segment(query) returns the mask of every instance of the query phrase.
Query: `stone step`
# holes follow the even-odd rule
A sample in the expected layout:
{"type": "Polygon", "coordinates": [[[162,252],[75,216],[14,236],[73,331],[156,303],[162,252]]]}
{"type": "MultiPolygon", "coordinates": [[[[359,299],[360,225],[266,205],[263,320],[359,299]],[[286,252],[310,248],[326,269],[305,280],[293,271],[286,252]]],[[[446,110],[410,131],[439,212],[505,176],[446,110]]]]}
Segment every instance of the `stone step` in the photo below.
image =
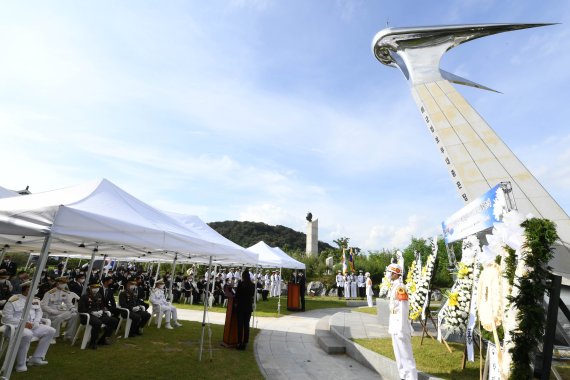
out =
{"type": "Polygon", "coordinates": [[[344,354],[346,349],[344,343],[339,339],[334,336],[330,331],[330,327],[329,322],[330,316],[327,316],[320,319],[317,323],[315,327],[315,337],[320,347],[328,354],[344,354]]]}

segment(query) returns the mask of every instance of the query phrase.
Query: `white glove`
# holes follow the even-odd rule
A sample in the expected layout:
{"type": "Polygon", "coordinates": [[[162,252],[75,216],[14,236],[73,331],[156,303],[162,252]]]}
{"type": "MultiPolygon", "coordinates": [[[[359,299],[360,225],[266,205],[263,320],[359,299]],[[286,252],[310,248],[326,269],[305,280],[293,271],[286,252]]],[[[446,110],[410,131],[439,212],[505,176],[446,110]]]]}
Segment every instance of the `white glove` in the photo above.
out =
{"type": "Polygon", "coordinates": [[[140,309],[140,307],[138,306],[136,306],[132,308],[133,313],[134,312],[138,312],[140,309]]]}
{"type": "Polygon", "coordinates": [[[93,311],[95,312],[91,312],[91,313],[93,316],[98,318],[101,317],[103,312],[101,311],[93,311]]]}
{"type": "Polygon", "coordinates": [[[109,318],[111,316],[111,312],[109,311],[104,311],[104,312],[109,318]]]}

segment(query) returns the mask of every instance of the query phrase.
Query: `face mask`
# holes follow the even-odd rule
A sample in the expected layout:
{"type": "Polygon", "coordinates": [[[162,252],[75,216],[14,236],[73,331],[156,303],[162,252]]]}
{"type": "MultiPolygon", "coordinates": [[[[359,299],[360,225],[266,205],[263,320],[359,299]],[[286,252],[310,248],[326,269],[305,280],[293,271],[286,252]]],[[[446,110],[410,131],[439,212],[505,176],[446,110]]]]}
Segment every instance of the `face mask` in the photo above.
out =
{"type": "Polygon", "coordinates": [[[77,280],[77,282],[82,284],[83,282],[84,284],[85,279],[81,278],[77,280]]]}
{"type": "Polygon", "coordinates": [[[135,285],[131,285],[130,287],[129,285],[129,289],[132,291],[136,289],[136,286],[135,285]]]}
{"type": "Polygon", "coordinates": [[[91,290],[91,294],[94,295],[98,293],[99,289],[97,288],[92,288],[91,290]]]}
{"type": "Polygon", "coordinates": [[[65,284],[59,284],[58,283],[57,288],[61,290],[65,289],[66,285],[65,287],[65,284]]]}
{"type": "Polygon", "coordinates": [[[163,289],[164,287],[164,285],[160,284],[162,285],[158,285],[159,290],[160,289],[163,289]]]}

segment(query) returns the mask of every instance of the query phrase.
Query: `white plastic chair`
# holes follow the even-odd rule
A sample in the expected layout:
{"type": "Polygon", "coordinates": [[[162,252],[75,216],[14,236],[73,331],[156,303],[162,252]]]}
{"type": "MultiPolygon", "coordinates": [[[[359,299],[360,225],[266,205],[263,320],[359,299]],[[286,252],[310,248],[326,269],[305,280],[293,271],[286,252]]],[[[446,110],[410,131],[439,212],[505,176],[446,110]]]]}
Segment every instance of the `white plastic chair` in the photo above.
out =
{"type": "MultiPolygon", "coordinates": [[[[71,345],[73,346],[75,343],[82,329],[84,330],[83,339],[82,338],[81,349],[85,349],[90,340],[92,327],[90,324],[90,317],[91,317],[89,313],[79,313],[78,317],[79,319],[79,315],[84,315],[87,319],[86,324],[79,323],[78,326],[76,333],[72,341],[71,345]]],[[[103,324],[102,323],[101,328],[103,328],[107,325],[103,324]]]]}
{"type": "Polygon", "coordinates": [[[161,328],[162,320],[165,311],[163,311],[162,306],[155,304],[151,304],[152,306],[152,311],[151,316],[149,319],[147,326],[150,326],[154,318],[155,319],[156,317],[157,324],[157,328],[161,328]]]}
{"type": "Polygon", "coordinates": [[[125,326],[124,339],[128,338],[132,322],[130,318],[130,311],[126,308],[124,308],[117,306],[117,309],[126,312],[126,318],[125,316],[124,318],[122,313],[120,313],[119,320],[115,333],[115,335],[117,335],[119,331],[123,321],[125,321],[125,326]]]}

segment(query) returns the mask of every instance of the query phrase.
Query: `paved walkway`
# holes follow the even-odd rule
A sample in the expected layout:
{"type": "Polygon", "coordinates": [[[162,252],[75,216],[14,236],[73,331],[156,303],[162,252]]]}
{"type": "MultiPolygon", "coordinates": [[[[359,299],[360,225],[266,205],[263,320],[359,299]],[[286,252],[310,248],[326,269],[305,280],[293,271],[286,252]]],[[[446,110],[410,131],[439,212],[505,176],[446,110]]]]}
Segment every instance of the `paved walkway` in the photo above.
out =
{"type": "MultiPolygon", "coordinates": [[[[276,318],[261,317],[256,320],[256,326],[261,330],[254,343],[254,352],[261,372],[267,379],[276,380],[292,379],[299,380],[303,379],[344,378],[358,378],[359,380],[378,379],[380,375],[345,355],[327,355],[318,345],[315,338],[315,325],[319,319],[337,313],[343,309],[322,309],[276,318]]],[[[193,310],[179,309],[178,314],[180,320],[202,321],[202,312],[193,310]]],[[[209,313],[209,322],[215,324],[224,324],[225,315],[220,313],[209,313]]]]}

